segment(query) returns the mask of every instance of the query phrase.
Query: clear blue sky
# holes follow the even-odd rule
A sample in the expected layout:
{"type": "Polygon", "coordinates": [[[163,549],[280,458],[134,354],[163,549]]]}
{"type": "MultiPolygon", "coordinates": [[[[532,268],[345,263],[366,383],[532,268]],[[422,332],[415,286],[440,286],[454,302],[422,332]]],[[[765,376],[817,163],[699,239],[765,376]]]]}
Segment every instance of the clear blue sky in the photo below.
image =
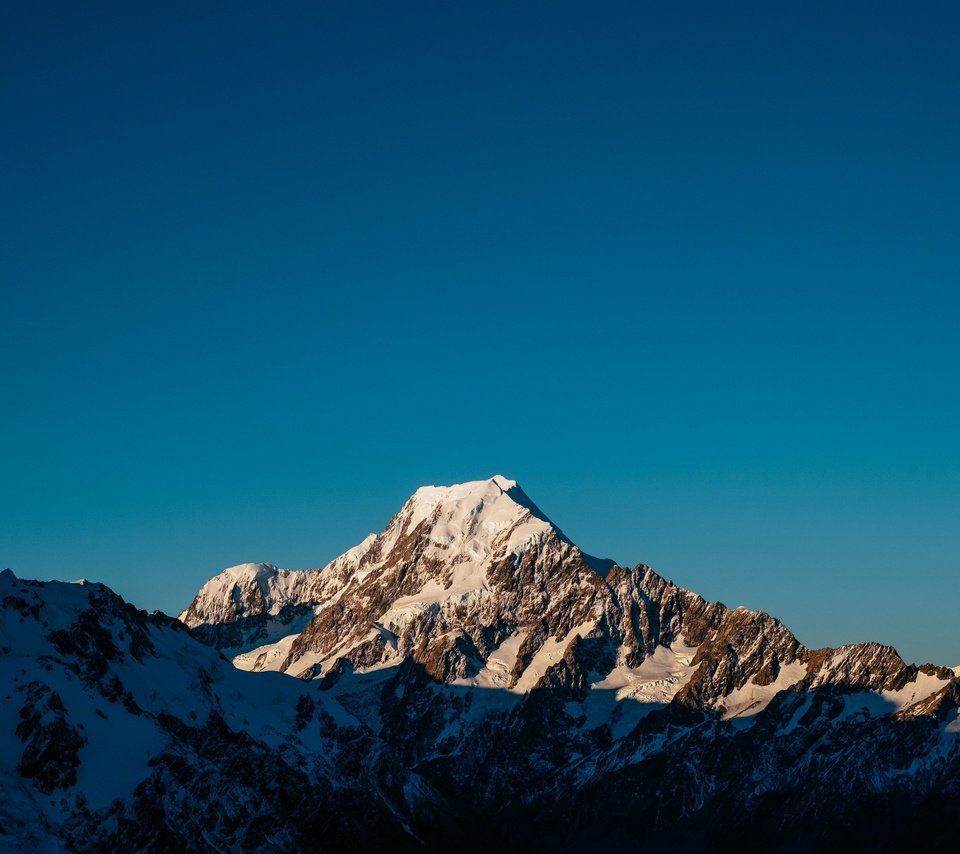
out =
{"type": "Polygon", "coordinates": [[[0,562],[25,577],[102,579],[139,606],[177,612],[206,578],[233,562],[268,561],[294,568],[320,565],[385,523],[417,485],[510,475],[587,551],[643,563],[708,597],[777,614],[810,646],[873,639],[895,644],[906,658],[960,664],[960,409],[959,405],[960,12],[955,4],[812,3],[700,4],[234,3],[25,5],[6,11],[2,34],[0,394],[0,562]]]}

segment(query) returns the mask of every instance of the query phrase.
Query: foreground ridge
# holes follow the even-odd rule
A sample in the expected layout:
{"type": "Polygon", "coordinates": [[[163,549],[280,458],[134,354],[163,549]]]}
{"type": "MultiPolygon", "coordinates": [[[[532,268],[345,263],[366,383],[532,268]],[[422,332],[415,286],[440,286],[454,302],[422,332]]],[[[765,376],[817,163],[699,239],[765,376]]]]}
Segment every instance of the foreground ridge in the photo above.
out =
{"type": "Polygon", "coordinates": [[[567,850],[578,846],[670,844],[679,850],[746,850],[821,843],[903,850],[946,842],[960,813],[960,677],[951,667],[906,664],[892,647],[869,643],[817,650],[807,648],[770,614],[708,602],[641,565],[627,568],[586,555],[507,477],[417,490],[385,527],[321,569],[289,572],[269,564],[241,564],[206,583],[179,619],[139,611],[101,585],[28,582],[0,574],[0,623],[6,690],[2,708],[4,802],[0,809],[0,842],[30,850],[44,837],[73,850],[216,847],[261,850],[343,849],[386,844],[396,851],[464,847],[463,828],[470,826],[470,848],[567,850]]]}

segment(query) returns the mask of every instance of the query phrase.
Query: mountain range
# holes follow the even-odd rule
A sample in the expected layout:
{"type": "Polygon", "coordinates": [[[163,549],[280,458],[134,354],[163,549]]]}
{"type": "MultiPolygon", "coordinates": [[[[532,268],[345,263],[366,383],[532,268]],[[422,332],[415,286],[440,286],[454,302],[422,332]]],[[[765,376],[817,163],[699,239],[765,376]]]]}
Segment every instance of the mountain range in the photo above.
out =
{"type": "Polygon", "coordinates": [[[12,850],[127,851],[204,850],[329,851],[387,846],[392,850],[567,851],[606,845],[636,850],[809,850],[812,846],[877,851],[910,851],[956,844],[960,802],[960,668],[904,662],[892,647],[870,642],[820,650],[806,647],[776,617],[705,600],[642,565],[627,567],[592,557],[569,540],[513,481],[498,475],[487,480],[418,490],[384,528],[320,569],[292,571],[265,564],[241,564],[210,578],[178,618],[140,611],[101,584],[23,581],[8,570],[0,575],[0,658],[5,688],[0,706],[0,845],[12,850]]]}

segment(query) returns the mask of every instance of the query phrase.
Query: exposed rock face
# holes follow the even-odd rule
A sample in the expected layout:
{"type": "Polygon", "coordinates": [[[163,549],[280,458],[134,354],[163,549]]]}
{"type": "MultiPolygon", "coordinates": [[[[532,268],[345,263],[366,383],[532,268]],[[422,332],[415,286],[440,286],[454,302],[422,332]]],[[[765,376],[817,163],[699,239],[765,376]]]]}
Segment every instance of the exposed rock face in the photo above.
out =
{"type": "Polygon", "coordinates": [[[40,793],[49,795],[56,789],[68,789],[77,783],[77,769],[80,764],[78,750],[86,744],[86,740],[77,727],[71,726],[61,697],[42,682],[35,681],[26,685],[27,691],[25,701],[20,710],[20,721],[16,729],[16,736],[26,744],[16,769],[24,777],[32,780],[40,793]]]}
{"type": "Polygon", "coordinates": [[[814,846],[891,851],[946,847],[960,818],[960,676],[948,667],[906,665],[892,648],[870,643],[821,650],[806,649],[779,621],[766,614],[706,601],[641,565],[627,569],[583,555],[510,480],[497,479],[417,492],[385,528],[323,569],[291,573],[263,563],[231,568],[205,585],[180,621],[136,610],[101,585],[24,582],[0,573],[0,684],[7,686],[0,707],[0,848],[34,850],[42,838],[76,851],[205,850],[568,850],[669,845],[672,850],[808,850],[814,846]],[[233,656],[237,670],[213,646],[233,656]]]}

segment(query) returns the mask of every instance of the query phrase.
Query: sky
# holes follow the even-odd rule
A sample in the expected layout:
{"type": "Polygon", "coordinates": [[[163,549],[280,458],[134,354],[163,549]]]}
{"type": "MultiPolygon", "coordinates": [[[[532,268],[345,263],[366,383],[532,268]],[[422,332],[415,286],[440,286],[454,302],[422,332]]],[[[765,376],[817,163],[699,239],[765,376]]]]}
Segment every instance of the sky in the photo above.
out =
{"type": "Polygon", "coordinates": [[[513,479],[584,550],[628,564],[642,562],[705,597],[774,613],[810,647],[873,639],[894,645],[906,659],[960,665],[960,401],[960,157],[960,8],[952,3],[358,3],[20,4],[0,28],[2,206],[0,214],[0,563],[23,577],[102,580],[138,606],[178,613],[206,579],[230,564],[260,560],[292,568],[318,567],[385,524],[416,487],[504,475],[513,479]]]}

